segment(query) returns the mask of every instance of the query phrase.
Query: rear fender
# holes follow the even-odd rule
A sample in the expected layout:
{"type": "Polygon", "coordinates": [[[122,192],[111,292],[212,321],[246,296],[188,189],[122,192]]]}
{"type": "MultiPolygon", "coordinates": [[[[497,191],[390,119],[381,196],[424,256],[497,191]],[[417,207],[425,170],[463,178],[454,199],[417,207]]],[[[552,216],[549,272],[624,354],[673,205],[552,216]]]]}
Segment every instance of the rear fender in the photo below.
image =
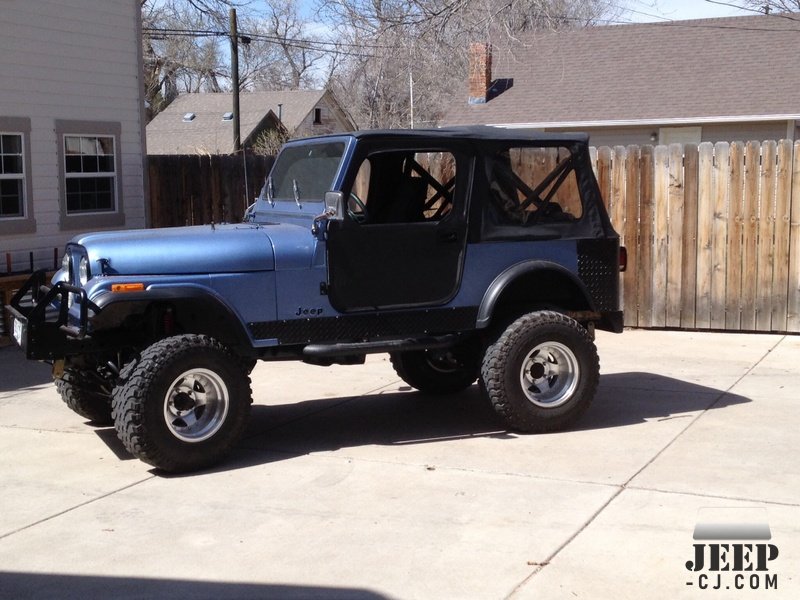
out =
{"type": "Polygon", "coordinates": [[[513,265],[496,277],[485,293],[479,308],[476,324],[477,328],[487,328],[499,308],[510,306],[545,307],[560,310],[567,313],[592,312],[596,310],[589,291],[580,279],[573,273],[559,264],[545,261],[530,261],[513,265]]]}

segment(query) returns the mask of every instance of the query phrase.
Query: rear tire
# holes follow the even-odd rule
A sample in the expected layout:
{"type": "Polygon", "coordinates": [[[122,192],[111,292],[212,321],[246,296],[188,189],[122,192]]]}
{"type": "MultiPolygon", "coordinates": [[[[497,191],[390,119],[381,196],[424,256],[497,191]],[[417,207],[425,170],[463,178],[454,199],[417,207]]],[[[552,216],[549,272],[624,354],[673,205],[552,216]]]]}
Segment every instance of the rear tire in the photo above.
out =
{"type": "Polygon", "coordinates": [[[562,429],[574,423],[590,405],[599,381],[599,361],[595,346],[588,331],[574,320],[562,314],[550,311],[542,311],[524,315],[512,323],[494,344],[487,349],[482,366],[482,384],[495,410],[512,429],[524,432],[548,432],[562,429]]]}
{"type": "Polygon", "coordinates": [[[115,390],[113,400],[114,421],[118,436],[128,451],[141,460],[167,472],[185,472],[209,466],[221,460],[240,438],[246,426],[251,404],[250,380],[244,363],[213,338],[199,335],[181,335],[159,341],[148,348],[127,375],[125,382],[115,390]]]}
{"type": "Polygon", "coordinates": [[[449,349],[399,352],[391,354],[391,362],[396,372],[401,379],[412,387],[424,393],[440,395],[457,393],[471,386],[480,376],[480,353],[476,342],[468,342],[449,349]]]}
{"type": "Polygon", "coordinates": [[[60,378],[55,381],[56,387],[67,406],[76,413],[98,426],[105,426],[113,424],[111,400],[111,393],[103,388],[100,376],[90,371],[77,369],[66,369],[60,378]]]}

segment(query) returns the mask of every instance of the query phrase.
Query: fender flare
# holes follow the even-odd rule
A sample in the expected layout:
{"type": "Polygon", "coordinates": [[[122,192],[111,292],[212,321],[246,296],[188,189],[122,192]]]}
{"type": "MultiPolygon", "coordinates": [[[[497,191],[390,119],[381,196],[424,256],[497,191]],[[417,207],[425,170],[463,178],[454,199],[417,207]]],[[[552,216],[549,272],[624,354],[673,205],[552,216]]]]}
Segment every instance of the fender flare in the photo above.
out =
{"type": "Polygon", "coordinates": [[[533,260],[515,264],[505,270],[494,279],[487,289],[479,306],[476,322],[476,328],[481,329],[486,328],[490,322],[496,305],[505,290],[521,277],[540,271],[546,271],[555,272],[567,279],[579,289],[591,311],[596,309],[590,293],[584,284],[577,275],[561,265],[552,262],[539,260],[533,260]]]}
{"type": "Polygon", "coordinates": [[[106,326],[111,327],[120,323],[120,319],[132,313],[143,314],[149,306],[155,303],[168,303],[179,309],[188,309],[198,316],[203,331],[226,345],[250,347],[252,343],[244,324],[232,308],[211,290],[197,285],[182,285],[166,287],[158,287],[140,292],[118,293],[104,293],[93,301],[101,311],[92,319],[93,326],[102,328],[106,326]]]}

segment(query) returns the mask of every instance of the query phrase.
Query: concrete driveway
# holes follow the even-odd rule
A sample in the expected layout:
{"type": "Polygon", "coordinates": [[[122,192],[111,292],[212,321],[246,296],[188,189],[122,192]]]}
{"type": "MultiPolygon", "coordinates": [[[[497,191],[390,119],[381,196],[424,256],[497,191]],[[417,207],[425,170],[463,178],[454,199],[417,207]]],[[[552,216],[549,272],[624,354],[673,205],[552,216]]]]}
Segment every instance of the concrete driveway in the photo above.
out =
{"type": "Polygon", "coordinates": [[[504,430],[474,387],[461,395],[437,399],[409,390],[395,375],[385,356],[370,357],[365,367],[320,368],[291,363],[260,364],[253,373],[254,407],[250,430],[231,458],[217,469],[182,477],[164,477],[125,453],[111,429],[91,428],[61,403],[45,365],[25,362],[16,347],[0,350],[0,598],[466,598],[665,598],[800,598],[800,420],[797,403],[800,386],[800,337],[703,333],[626,331],[623,335],[598,335],[602,375],[597,400],[573,430],[556,434],[522,436],[504,430]],[[716,540],[693,540],[696,524],[768,525],[772,538],[743,541],[729,531],[716,540]],[[703,565],[697,563],[695,544],[703,551],[703,565]]]}

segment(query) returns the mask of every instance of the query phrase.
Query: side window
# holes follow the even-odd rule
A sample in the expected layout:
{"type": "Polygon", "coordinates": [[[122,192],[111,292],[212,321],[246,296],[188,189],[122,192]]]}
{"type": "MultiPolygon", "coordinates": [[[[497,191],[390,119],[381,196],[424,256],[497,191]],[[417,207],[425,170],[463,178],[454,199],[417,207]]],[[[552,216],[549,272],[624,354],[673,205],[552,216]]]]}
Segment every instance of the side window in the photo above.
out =
{"type": "Polygon", "coordinates": [[[375,153],[364,159],[359,168],[348,201],[348,212],[351,218],[361,223],[374,224],[428,222],[437,222],[443,219],[452,211],[455,196],[456,162],[454,155],[448,152],[418,151],[411,150],[375,153]]]}
{"type": "Polygon", "coordinates": [[[567,148],[511,147],[497,152],[486,159],[491,199],[491,208],[500,224],[511,224],[521,226],[575,221],[582,216],[582,205],[572,155],[567,148]]]}
{"type": "Polygon", "coordinates": [[[13,235],[34,232],[36,228],[33,214],[30,142],[30,118],[6,117],[0,116],[0,235],[13,235]]]}
{"type": "Polygon", "coordinates": [[[94,122],[55,120],[58,147],[60,195],[60,226],[62,230],[103,228],[121,226],[125,221],[121,164],[121,124],[113,122],[94,122]]]}
{"type": "Polygon", "coordinates": [[[68,215],[84,213],[113,212],[117,209],[116,193],[115,138],[111,136],[81,135],[64,135],[64,172],[66,192],[66,211],[68,215]]]}
{"type": "Polygon", "coordinates": [[[7,218],[20,218],[25,216],[26,197],[25,190],[25,176],[23,146],[23,137],[21,133],[0,132],[0,219],[7,218]]]}

